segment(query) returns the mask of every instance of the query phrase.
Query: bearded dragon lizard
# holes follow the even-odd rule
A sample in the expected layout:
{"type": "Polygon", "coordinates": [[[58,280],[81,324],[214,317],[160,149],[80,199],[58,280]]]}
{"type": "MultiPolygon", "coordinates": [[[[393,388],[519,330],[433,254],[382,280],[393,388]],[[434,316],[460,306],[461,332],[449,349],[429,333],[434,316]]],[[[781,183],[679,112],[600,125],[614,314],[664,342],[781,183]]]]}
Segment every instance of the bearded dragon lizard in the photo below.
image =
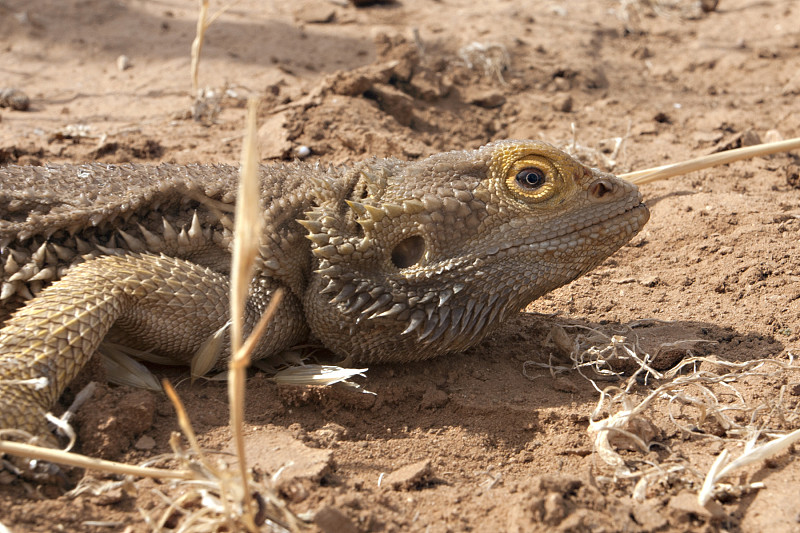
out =
{"type": "MultiPolygon", "coordinates": [[[[542,295],[588,272],[631,239],[650,217],[635,185],[584,165],[546,143],[535,141],[498,141],[475,150],[443,153],[413,162],[391,159],[373,160],[338,168],[299,163],[261,167],[261,206],[265,223],[246,313],[246,326],[252,328],[278,287],[286,293],[254,356],[263,359],[311,338],[354,362],[370,363],[420,360],[473,347],[507,317],[542,295]]],[[[46,433],[44,415],[105,338],[186,363],[210,335],[224,328],[229,319],[228,300],[234,204],[238,169],[230,166],[112,165],[95,164],[0,168],[0,415],[0,428],[17,428],[39,436],[46,433]],[[44,378],[42,387],[29,380],[44,378]]]]}

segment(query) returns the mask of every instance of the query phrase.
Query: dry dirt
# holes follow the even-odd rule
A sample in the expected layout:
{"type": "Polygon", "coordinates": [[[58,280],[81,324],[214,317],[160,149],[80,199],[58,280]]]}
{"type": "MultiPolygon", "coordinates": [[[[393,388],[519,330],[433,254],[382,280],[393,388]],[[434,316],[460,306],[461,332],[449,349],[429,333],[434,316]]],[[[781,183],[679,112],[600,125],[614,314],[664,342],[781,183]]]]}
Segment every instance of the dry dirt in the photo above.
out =
{"type": "MultiPolygon", "coordinates": [[[[199,83],[217,95],[192,106],[189,50],[195,31],[197,2],[189,0],[1,0],[0,9],[0,87],[20,89],[30,97],[30,109],[0,108],[0,164],[67,162],[237,162],[246,96],[260,95],[262,159],[291,158],[310,148],[309,160],[339,163],[375,156],[417,158],[442,150],[471,148],[499,138],[538,138],[576,148],[590,163],[622,173],[755,142],[800,136],[800,7],[795,0],[724,0],[705,13],[692,1],[644,0],[484,0],[407,0],[359,8],[340,0],[238,1],[209,28],[202,56],[199,83]],[[619,153],[612,154],[616,138],[624,138],[619,153]]],[[[710,509],[700,508],[694,498],[706,471],[724,447],[741,454],[735,429],[679,401],[660,400],[631,431],[652,444],[648,452],[617,443],[632,477],[617,475],[595,450],[588,428],[599,393],[546,337],[555,325],[580,324],[641,340],[653,352],[661,343],[692,339],[691,354],[738,362],[764,358],[782,361],[800,354],[800,188],[797,155],[783,154],[725,166],[642,187],[653,217],[640,236],[590,274],[536,302],[486,342],[468,352],[423,363],[372,367],[359,382],[375,396],[340,388],[313,390],[279,387],[260,374],[249,379],[246,416],[249,453],[258,474],[272,475],[289,462],[276,484],[294,512],[318,512],[314,528],[325,531],[800,531],[800,465],[795,447],[733,475],[710,509]],[[629,331],[621,325],[640,319],[658,319],[629,331]],[[642,473],[652,474],[640,493],[633,492],[642,473]],[[564,367],[557,375],[535,362],[564,367]],[[763,489],[741,489],[750,482],[763,482],[763,489]]],[[[147,531],[140,508],[157,515],[169,485],[148,480],[105,495],[71,497],[5,477],[0,481],[0,523],[15,531],[147,531]]],[[[169,451],[168,438],[178,428],[171,405],[163,396],[104,385],[77,421],[84,453],[137,463],[169,451]]],[[[779,433],[799,428],[800,374],[770,370],[714,388],[734,425],[770,428],[779,433]]],[[[189,383],[184,370],[157,370],[175,382],[204,447],[223,451],[228,445],[226,393],[223,383],[189,383]]],[[[641,398],[663,381],[651,378],[632,383],[631,398],[641,398]]],[[[667,348],[657,360],[663,371],[690,353],[667,348]]],[[[713,403],[698,387],[683,394],[713,403]]],[[[612,377],[596,383],[602,388],[626,383],[612,377]]]]}

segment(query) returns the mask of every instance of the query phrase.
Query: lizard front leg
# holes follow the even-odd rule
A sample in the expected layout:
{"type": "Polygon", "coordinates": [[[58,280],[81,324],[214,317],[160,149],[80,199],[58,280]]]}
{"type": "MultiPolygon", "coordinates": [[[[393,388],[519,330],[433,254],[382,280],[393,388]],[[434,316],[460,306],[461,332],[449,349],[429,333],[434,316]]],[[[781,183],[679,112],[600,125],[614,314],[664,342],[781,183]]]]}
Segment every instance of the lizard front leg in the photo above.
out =
{"type": "MultiPolygon", "coordinates": [[[[0,332],[0,428],[21,429],[40,436],[47,434],[44,413],[49,410],[69,383],[95,352],[103,339],[112,327],[135,348],[152,351],[186,363],[208,337],[227,323],[229,318],[228,297],[229,281],[227,276],[184,260],[148,254],[128,254],[117,256],[103,256],[75,266],[61,279],[43,291],[11,317],[0,332]],[[19,382],[43,377],[47,384],[41,388],[19,382]]],[[[287,295],[283,300],[258,349],[257,357],[264,357],[299,343],[307,334],[300,305],[295,297],[287,295]]],[[[261,278],[252,284],[246,317],[246,331],[253,327],[279,283],[261,278]]]]}

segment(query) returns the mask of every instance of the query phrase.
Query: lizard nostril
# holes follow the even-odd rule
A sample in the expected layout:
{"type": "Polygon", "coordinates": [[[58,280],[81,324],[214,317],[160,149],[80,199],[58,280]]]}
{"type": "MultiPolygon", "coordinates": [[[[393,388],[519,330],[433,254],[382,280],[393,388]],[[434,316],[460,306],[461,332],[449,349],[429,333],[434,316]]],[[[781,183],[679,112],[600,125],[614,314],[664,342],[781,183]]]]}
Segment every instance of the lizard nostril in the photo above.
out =
{"type": "Polygon", "coordinates": [[[394,265],[399,268],[406,268],[414,265],[421,259],[425,249],[425,242],[423,238],[419,236],[412,236],[398,243],[392,251],[391,256],[391,260],[394,265]]]}
{"type": "Polygon", "coordinates": [[[614,186],[608,180],[601,179],[592,184],[589,189],[590,194],[595,198],[599,199],[610,193],[614,192],[614,186]]]}

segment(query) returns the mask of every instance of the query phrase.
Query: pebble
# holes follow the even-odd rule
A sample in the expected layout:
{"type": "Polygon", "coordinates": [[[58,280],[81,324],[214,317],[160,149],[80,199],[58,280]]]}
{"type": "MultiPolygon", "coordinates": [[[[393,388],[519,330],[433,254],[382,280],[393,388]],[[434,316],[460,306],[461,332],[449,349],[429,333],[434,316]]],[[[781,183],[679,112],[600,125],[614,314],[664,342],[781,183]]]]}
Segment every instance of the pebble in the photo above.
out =
{"type": "Polygon", "coordinates": [[[129,57],[123,54],[118,57],[116,61],[116,65],[119,71],[124,71],[132,67],[131,61],[129,57]]]}
{"type": "Polygon", "coordinates": [[[432,474],[431,461],[427,459],[422,461],[401,467],[386,476],[382,481],[382,486],[390,488],[394,490],[407,490],[424,482],[432,474]]]}
{"type": "Polygon", "coordinates": [[[571,96],[567,94],[563,94],[555,97],[552,102],[552,106],[554,110],[567,113],[572,111],[573,107],[573,100],[571,96]]]}
{"type": "Polygon", "coordinates": [[[151,436],[143,435],[138,439],[134,445],[135,449],[144,451],[151,450],[156,446],[156,442],[151,436]]]}
{"type": "Polygon", "coordinates": [[[23,91],[13,88],[0,88],[0,107],[8,107],[14,110],[25,111],[29,109],[30,105],[30,98],[23,91]]]}
{"type": "Polygon", "coordinates": [[[314,516],[314,523],[323,533],[357,533],[358,530],[349,518],[336,508],[330,506],[326,506],[319,510],[314,516]]]}

